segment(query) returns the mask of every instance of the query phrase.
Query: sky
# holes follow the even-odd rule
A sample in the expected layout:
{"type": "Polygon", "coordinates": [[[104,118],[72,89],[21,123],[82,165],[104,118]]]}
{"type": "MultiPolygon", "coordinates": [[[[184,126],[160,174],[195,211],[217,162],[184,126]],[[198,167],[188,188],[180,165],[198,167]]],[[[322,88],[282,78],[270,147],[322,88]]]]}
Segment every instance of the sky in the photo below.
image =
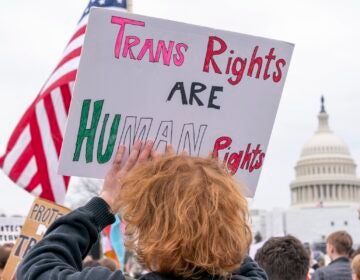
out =
{"type": "MultiPolygon", "coordinates": [[[[181,1],[167,0],[133,0],[133,11],[138,14],[173,20],[290,42],[296,44],[267,152],[255,197],[251,204],[252,208],[268,209],[289,207],[290,203],[289,183],[294,179],[294,166],[299,158],[302,147],[313,134],[317,127],[317,115],[320,109],[320,96],[324,94],[331,129],[346,142],[356,163],[360,164],[360,129],[357,124],[360,119],[360,57],[358,53],[360,44],[360,33],[358,33],[360,5],[360,1],[308,0],[299,1],[283,0],[253,0],[249,1],[233,0],[185,0],[181,1]]],[[[4,152],[12,131],[26,109],[35,97],[60,58],[62,51],[75,29],[76,24],[87,4],[87,0],[37,1],[16,0],[18,1],[4,1],[0,9],[0,99],[0,154],[4,152]]],[[[0,213],[25,215],[34,198],[16,186],[0,171],[0,213]]]]}

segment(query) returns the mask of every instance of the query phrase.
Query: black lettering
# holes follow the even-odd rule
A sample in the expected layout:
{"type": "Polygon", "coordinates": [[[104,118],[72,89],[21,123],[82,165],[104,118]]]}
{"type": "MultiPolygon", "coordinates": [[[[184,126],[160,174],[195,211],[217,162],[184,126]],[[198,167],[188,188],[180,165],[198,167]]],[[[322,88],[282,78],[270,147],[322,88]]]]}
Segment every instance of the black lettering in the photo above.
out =
{"type": "Polygon", "coordinates": [[[24,241],[26,241],[30,238],[28,236],[20,235],[19,238],[20,240],[16,249],[14,253],[15,256],[20,257],[20,254],[24,244],[24,241]]]}
{"type": "Polygon", "coordinates": [[[24,253],[24,256],[26,256],[26,255],[29,251],[37,242],[37,241],[36,239],[31,237],[28,244],[26,249],[24,253]]]}
{"type": "Polygon", "coordinates": [[[192,105],[193,105],[193,101],[195,98],[195,100],[199,106],[203,106],[204,105],[201,100],[200,100],[196,94],[201,92],[205,90],[206,88],[207,87],[203,84],[198,82],[192,82],[190,91],[189,104],[192,105]]]}
{"type": "Polygon", "coordinates": [[[213,86],[211,89],[210,95],[209,97],[208,108],[220,109],[220,106],[213,103],[214,100],[217,99],[217,95],[216,97],[215,92],[221,92],[223,91],[223,87],[219,86],[213,86]]]}
{"type": "Polygon", "coordinates": [[[35,220],[40,222],[41,220],[42,214],[45,209],[46,208],[42,205],[40,205],[40,206],[37,213],[36,212],[35,220]]]}
{"type": "Polygon", "coordinates": [[[184,84],[183,82],[177,82],[172,89],[167,99],[167,101],[170,101],[174,95],[176,91],[180,91],[182,102],[183,105],[187,105],[187,99],[185,91],[184,84]]]}

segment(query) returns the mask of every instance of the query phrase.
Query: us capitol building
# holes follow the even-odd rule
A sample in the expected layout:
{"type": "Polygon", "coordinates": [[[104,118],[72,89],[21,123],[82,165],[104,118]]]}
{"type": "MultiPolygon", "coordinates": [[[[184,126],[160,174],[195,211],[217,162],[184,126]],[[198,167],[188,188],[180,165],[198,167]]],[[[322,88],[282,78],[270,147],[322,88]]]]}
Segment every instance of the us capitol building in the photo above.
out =
{"type": "Polygon", "coordinates": [[[302,148],[300,157],[295,166],[295,179],[290,183],[291,199],[290,208],[286,210],[276,209],[272,211],[252,210],[253,232],[259,232],[265,238],[287,234],[292,234],[304,242],[323,242],[328,234],[337,230],[346,230],[352,235],[355,244],[360,245],[360,222],[359,217],[360,195],[360,180],[356,175],[356,165],[345,142],[332,132],[329,126],[329,116],[325,109],[323,96],[321,102],[321,109],[318,115],[318,129],[308,142],[302,148]]]}

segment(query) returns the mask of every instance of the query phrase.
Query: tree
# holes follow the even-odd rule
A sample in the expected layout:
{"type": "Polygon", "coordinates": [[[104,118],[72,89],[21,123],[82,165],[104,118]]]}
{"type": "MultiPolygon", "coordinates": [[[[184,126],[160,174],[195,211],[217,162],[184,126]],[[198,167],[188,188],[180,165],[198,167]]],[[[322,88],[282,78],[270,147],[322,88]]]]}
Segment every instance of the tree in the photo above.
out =
{"type": "Polygon", "coordinates": [[[93,197],[99,195],[103,181],[99,179],[85,178],[81,178],[73,177],[74,182],[70,183],[69,189],[66,196],[65,205],[72,209],[77,208],[84,205],[93,197]]]}

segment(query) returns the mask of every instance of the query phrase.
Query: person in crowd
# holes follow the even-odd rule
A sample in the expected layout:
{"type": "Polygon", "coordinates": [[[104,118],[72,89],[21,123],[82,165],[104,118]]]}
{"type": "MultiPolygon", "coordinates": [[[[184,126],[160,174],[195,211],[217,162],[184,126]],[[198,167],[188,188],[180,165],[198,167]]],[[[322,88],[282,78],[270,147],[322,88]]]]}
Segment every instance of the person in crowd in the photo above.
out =
{"type": "Polygon", "coordinates": [[[320,268],[325,266],[325,255],[320,251],[314,251],[313,253],[313,257],[314,263],[312,267],[315,271],[316,270],[320,268]]]}
{"type": "Polygon", "coordinates": [[[306,280],[307,278],[310,264],[309,255],[300,240],[290,235],[282,237],[273,237],[266,241],[262,247],[257,252],[255,256],[255,260],[266,272],[270,280],[306,280]]]}
{"type": "Polygon", "coordinates": [[[331,260],[330,264],[325,267],[317,269],[312,277],[312,280],[351,280],[352,276],[349,257],[349,252],[351,251],[353,243],[352,238],[346,231],[336,231],[331,234],[327,237],[326,244],[326,251],[331,260]]]}
{"type": "Polygon", "coordinates": [[[316,266],[316,260],[314,260],[313,256],[313,252],[309,243],[307,242],[306,242],[302,244],[309,257],[309,268],[308,273],[309,277],[313,274],[315,270],[314,266],[316,266]]]}
{"type": "Polygon", "coordinates": [[[254,237],[254,243],[250,246],[249,255],[253,259],[258,249],[262,247],[265,242],[262,237],[260,232],[257,232],[254,237]]]}
{"type": "Polygon", "coordinates": [[[358,255],[360,254],[360,246],[358,247],[357,248],[357,249],[353,251],[351,255],[351,259],[353,259],[358,255]]]}
{"type": "Polygon", "coordinates": [[[142,142],[136,141],[127,160],[123,160],[125,149],[121,144],[111,169],[106,176],[100,197],[95,197],[86,205],[57,220],[50,227],[42,240],[31,249],[18,268],[17,280],[68,280],[93,279],[106,280],[125,279],[120,270],[114,272],[102,267],[95,267],[81,270],[81,261],[97,238],[102,229],[115,221],[114,214],[120,211],[126,224],[125,240],[127,248],[135,250],[140,263],[149,271],[142,279],[163,280],[175,278],[201,279],[222,278],[241,280],[250,279],[254,280],[267,279],[265,272],[252,260],[246,256],[253,237],[248,222],[248,207],[246,199],[241,193],[239,184],[235,180],[221,165],[217,160],[191,157],[183,155],[171,155],[173,151],[171,146],[167,147],[168,155],[157,157],[152,149],[153,143],[148,140],[141,152],[142,142]]]}
{"type": "Polygon", "coordinates": [[[1,280],[3,269],[4,271],[5,266],[10,255],[11,251],[13,245],[8,244],[4,244],[6,245],[0,246],[0,278],[1,280]]]}
{"type": "Polygon", "coordinates": [[[353,258],[351,266],[352,268],[352,280],[360,280],[360,255],[357,255],[353,258]]]}

